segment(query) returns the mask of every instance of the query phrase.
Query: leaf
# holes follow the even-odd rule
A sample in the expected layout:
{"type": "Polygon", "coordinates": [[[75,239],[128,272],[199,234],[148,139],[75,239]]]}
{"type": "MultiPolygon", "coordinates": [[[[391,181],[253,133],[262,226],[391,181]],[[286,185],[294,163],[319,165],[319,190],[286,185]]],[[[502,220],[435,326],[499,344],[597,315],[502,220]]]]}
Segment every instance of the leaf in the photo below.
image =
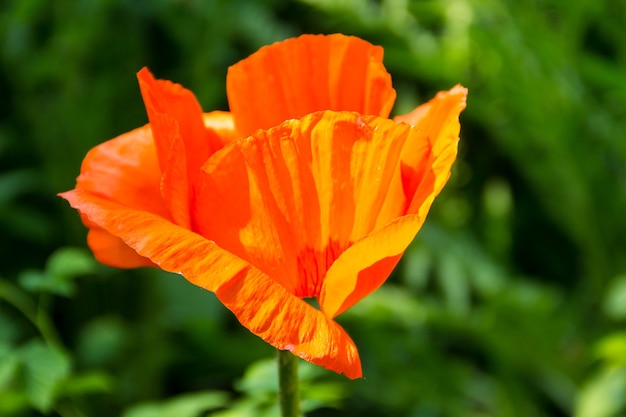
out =
{"type": "Polygon", "coordinates": [[[34,408],[45,413],[50,411],[55,402],[60,388],[69,375],[71,367],[69,358],[61,351],[57,349],[49,347],[40,341],[34,341],[29,343],[20,350],[20,354],[25,365],[25,371],[26,391],[29,399],[34,408]]]}
{"type": "Polygon", "coordinates": [[[80,276],[96,272],[97,264],[93,257],[86,249],[66,247],[56,250],[48,259],[44,271],[30,270],[23,271],[19,276],[18,280],[20,285],[25,289],[31,292],[40,293],[49,293],[62,296],[70,297],[75,291],[74,279],[80,276]]]}
{"type": "Polygon", "coordinates": [[[226,410],[222,410],[209,414],[210,417],[275,417],[279,415],[279,412],[277,403],[272,404],[270,407],[263,405],[252,399],[244,397],[245,398],[240,399],[233,404],[226,410]]]}
{"type": "Polygon", "coordinates": [[[18,281],[20,286],[31,293],[49,293],[68,297],[72,295],[74,291],[74,286],[72,282],[62,279],[58,279],[40,271],[34,270],[26,270],[19,274],[18,281]]]}
{"type": "Polygon", "coordinates": [[[29,404],[29,400],[26,393],[21,390],[15,389],[0,390],[0,415],[4,416],[23,415],[18,413],[22,412],[23,413],[30,409],[29,404]]]}
{"type": "MultiPolygon", "coordinates": [[[[249,410],[253,410],[250,415],[259,416],[262,410],[266,410],[268,414],[272,416],[272,411],[278,400],[278,380],[276,359],[261,359],[248,367],[243,377],[236,385],[237,390],[243,393],[244,397],[233,404],[226,413],[218,413],[218,417],[239,416],[249,415],[249,410]]],[[[303,412],[309,412],[322,407],[338,407],[340,403],[346,396],[346,385],[339,382],[324,382],[319,379],[329,375],[323,368],[304,361],[298,361],[298,368],[301,401],[301,408],[303,412]]]]}
{"type": "Polygon", "coordinates": [[[242,379],[235,384],[236,389],[245,394],[251,397],[264,398],[271,396],[277,396],[278,392],[278,377],[276,369],[276,361],[273,359],[262,359],[248,366],[242,379]]]}
{"type": "Polygon", "coordinates": [[[326,407],[340,408],[342,400],[347,397],[347,386],[341,382],[330,382],[326,383],[316,383],[309,387],[303,387],[301,397],[302,401],[301,406],[303,412],[310,412],[319,408],[326,407]]]}
{"type": "Polygon", "coordinates": [[[626,366],[626,332],[616,332],[603,337],[595,347],[595,353],[598,358],[606,360],[610,366],[626,366]]]}
{"type": "Polygon", "coordinates": [[[439,281],[449,309],[453,313],[461,317],[469,313],[470,305],[470,291],[468,278],[462,264],[455,258],[444,253],[440,256],[438,265],[439,277],[439,281]]]}
{"type": "Polygon", "coordinates": [[[10,346],[5,344],[0,343],[0,392],[2,392],[9,387],[15,378],[20,366],[20,359],[16,352],[12,350],[10,346]]]}
{"type": "Polygon", "coordinates": [[[575,417],[610,417],[617,416],[624,408],[626,397],[623,396],[626,389],[626,368],[612,368],[603,370],[584,386],[579,395],[578,402],[576,409],[575,417]]]}
{"type": "Polygon", "coordinates": [[[624,275],[620,275],[611,282],[606,293],[603,305],[604,314],[613,319],[620,320],[626,319],[626,274],[624,275]]]}
{"type": "Polygon", "coordinates": [[[205,411],[216,409],[225,406],[228,402],[228,396],[226,393],[217,391],[204,391],[179,396],[164,402],[153,402],[136,405],[125,411],[122,417],[200,417],[205,411]]]}
{"type": "Polygon", "coordinates": [[[389,323],[398,324],[407,328],[414,328],[423,325],[427,317],[427,310],[421,301],[417,300],[412,294],[401,287],[387,282],[385,285],[360,302],[350,310],[343,314],[347,317],[353,317],[371,321],[369,323],[379,322],[385,325],[389,323]]]}
{"type": "Polygon", "coordinates": [[[88,250],[81,248],[66,247],[56,250],[48,259],[46,265],[46,273],[51,276],[67,279],[73,279],[80,276],[90,274],[95,272],[98,264],[88,250]]]}
{"type": "Polygon", "coordinates": [[[78,396],[95,393],[111,392],[114,382],[113,378],[109,375],[100,371],[93,371],[79,375],[72,375],[70,379],[64,384],[63,393],[72,396],[78,396]]]}

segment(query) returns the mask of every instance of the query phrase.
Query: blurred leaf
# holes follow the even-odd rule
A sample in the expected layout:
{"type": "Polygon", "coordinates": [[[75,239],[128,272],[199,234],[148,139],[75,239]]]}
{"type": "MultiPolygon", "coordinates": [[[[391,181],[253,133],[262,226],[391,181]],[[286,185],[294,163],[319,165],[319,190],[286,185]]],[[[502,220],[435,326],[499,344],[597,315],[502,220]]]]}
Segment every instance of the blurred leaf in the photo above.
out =
{"type": "Polygon", "coordinates": [[[110,392],[114,385],[114,378],[106,373],[99,371],[92,371],[87,373],[76,375],[72,375],[63,386],[63,393],[69,396],[78,396],[96,393],[110,392]]]}
{"type": "Polygon", "coordinates": [[[596,346],[595,352],[598,357],[608,362],[608,366],[612,367],[619,366],[626,366],[626,332],[620,332],[607,335],[600,340],[596,346]]]}
{"type": "Polygon", "coordinates": [[[38,410],[44,413],[50,411],[56,400],[62,385],[66,380],[70,372],[70,361],[66,354],[57,349],[52,348],[39,341],[33,341],[20,349],[20,354],[25,365],[26,391],[31,404],[38,410]]]}
{"type": "Polygon", "coordinates": [[[609,285],[606,291],[603,306],[604,313],[609,317],[613,319],[620,320],[626,319],[626,275],[620,275],[614,279],[609,285]]]}
{"type": "Polygon", "coordinates": [[[344,383],[336,382],[334,383],[330,382],[320,383],[318,382],[302,388],[301,393],[301,406],[302,412],[307,413],[322,407],[339,408],[341,407],[341,403],[348,395],[348,386],[344,383]]]}
{"type": "Polygon", "coordinates": [[[252,397],[257,397],[266,399],[270,398],[278,393],[278,379],[276,361],[273,359],[264,359],[251,364],[246,370],[242,379],[236,383],[235,387],[240,391],[252,397]]]}
{"type": "Polygon", "coordinates": [[[575,414],[575,417],[610,417],[623,415],[624,407],[626,400],[626,368],[608,368],[601,371],[591,380],[584,386],[579,396],[575,414]]]}
{"type": "Polygon", "coordinates": [[[202,320],[203,333],[208,331],[207,327],[210,322],[219,322],[227,311],[221,304],[214,295],[209,292],[171,274],[156,270],[150,274],[156,288],[163,300],[162,313],[162,318],[166,323],[174,328],[179,328],[190,322],[202,320]]]}
{"type": "Polygon", "coordinates": [[[14,380],[19,370],[21,364],[19,355],[9,345],[0,343],[0,392],[1,392],[8,388],[14,380]]]}
{"type": "Polygon", "coordinates": [[[227,410],[222,410],[209,414],[210,417],[279,417],[279,412],[278,405],[274,404],[269,406],[260,404],[256,401],[252,399],[243,397],[245,398],[240,399],[229,406],[227,410]]]}
{"type": "Polygon", "coordinates": [[[20,412],[23,412],[29,409],[29,399],[26,392],[20,389],[7,389],[5,390],[0,390],[0,415],[4,416],[21,415],[20,412]]]}
{"type": "Polygon", "coordinates": [[[81,248],[75,248],[67,247],[56,250],[48,259],[44,271],[35,271],[31,270],[23,271],[19,277],[19,283],[25,289],[32,292],[40,292],[69,297],[74,294],[75,288],[74,279],[80,276],[93,273],[97,270],[98,264],[88,250],[81,248]]]}
{"type": "Polygon", "coordinates": [[[46,273],[41,271],[31,270],[27,270],[20,273],[18,280],[20,286],[29,292],[38,293],[48,293],[61,296],[70,297],[75,292],[75,287],[72,282],[46,273]]]}
{"type": "Polygon", "coordinates": [[[427,315],[427,310],[417,298],[411,292],[390,283],[388,283],[361,301],[356,305],[345,313],[346,317],[357,317],[363,320],[389,322],[389,321],[400,324],[408,328],[412,328],[423,324],[427,315]]]}
{"type": "MultiPolygon", "coordinates": [[[[434,221],[430,221],[423,226],[416,240],[407,251],[407,258],[411,259],[416,252],[420,257],[431,259],[421,262],[430,264],[430,269],[421,272],[434,274],[440,280],[439,284],[451,307],[461,311],[466,308],[470,289],[475,290],[478,295],[489,297],[499,293],[504,286],[508,277],[503,267],[484,250],[474,237],[465,231],[447,228],[434,221]],[[453,288],[458,283],[459,288],[453,288]]],[[[413,271],[407,271],[405,279],[410,280],[413,271]]]]}
{"type": "Polygon", "coordinates": [[[57,250],[48,258],[45,269],[47,273],[55,277],[66,279],[72,279],[84,275],[94,273],[97,269],[98,265],[90,251],[84,248],[65,247],[57,250]]]}
{"type": "Polygon", "coordinates": [[[459,260],[443,252],[439,258],[438,273],[439,282],[441,286],[450,311],[455,314],[460,315],[465,315],[469,312],[470,290],[468,279],[462,264],[459,260]]]}
{"type": "Polygon", "coordinates": [[[146,403],[134,406],[124,412],[121,417],[197,417],[201,416],[208,411],[225,406],[228,402],[228,396],[226,393],[214,391],[205,391],[189,394],[181,395],[167,401],[146,403]]]}
{"type": "MultiPolygon", "coordinates": [[[[276,359],[263,359],[252,364],[247,368],[242,379],[236,383],[236,388],[244,394],[243,398],[237,400],[229,410],[216,414],[220,417],[253,415],[276,415],[278,398],[278,379],[276,359]]],[[[320,367],[299,359],[298,364],[299,381],[302,412],[309,412],[322,407],[337,407],[346,396],[346,385],[339,382],[326,382],[320,379],[329,376],[327,371],[320,367]]]]}
{"type": "Polygon", "coordinates": [[[428,282],[429,274],[433,267],[434,260],[430,251],[423,245],[412,244],[407,250],[401,262],[403,269],[403,277],[406,282],[407,287],[415,291],[420,292],[424,290],[428,282]]]}

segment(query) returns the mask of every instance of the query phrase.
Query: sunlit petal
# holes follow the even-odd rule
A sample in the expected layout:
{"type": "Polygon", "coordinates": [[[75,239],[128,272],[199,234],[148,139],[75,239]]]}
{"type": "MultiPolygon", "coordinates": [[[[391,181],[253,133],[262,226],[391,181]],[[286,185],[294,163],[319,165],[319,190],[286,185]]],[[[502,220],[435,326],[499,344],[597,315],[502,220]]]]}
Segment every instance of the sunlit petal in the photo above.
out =
{"type": "MultiPolygon", "coordinates": [[[[202,196],[207,196],[196,206],[206,214],[197,213],[199,233],[214,239],[219,245],[256,266],[270,276],[275,277],[288,290],[301,297],[318,296],[326,272],[336,257],[352,243],[373,230],[388,199],[397,199],[395,218],[406,205],[400,178],[400,155],[411,128],[407,125],[399,125],[389,120],[347,112],[329,112],[310,114],[301,119],[288,121],[268,131],[259,131],[245,141],[234,142],[214,155],[205,166],[206,175],[202,196]]],[[[389,216],[392,211],[386,210],[385,215],[389,216]]]]}
{"type": "Polygon", "coordinates": [[[419,107],[413,113],[393,119],[399,122],[407,122],[413,125],[421,133],[408,141],[402,155],[402,174],[405,192],[409,201],[408,213],[416,213],[428,198],[433,198],[438,194],[449,177],[452,164],[456,158],[460,129],[459,116],[466,106],[467,89],[457,85],[448,91],[438,93],[431,101],[419,107]],[[424,180],[430,178],[427,170],[433,170],[433,185],[424,180]]]}
{"type": "Polygon", "coordinates": [[[299,118],[310,113],[323,110],[354,111],[366,115],[388,116],[395,100],[395,91],[391,85],[391,78],[382,64],[383,49],[358,38],[337,34],[329,36],[305,35],[261,48],[258,52],[234,65],[229,69],[227,77],[227,90],[230,108],[234,115],[237,128],[244,137],[259,129],[265,129],[275,126],[288,119],[299,118]]]}
{"type": "Polygon", "coordinates": [[[165,271],[179,273],[194,284],[216,293],[225,306],[232,311],[243,325],[272,345],[280,349],[286,349],[307,360],[352,378],[361,377],[361,368],[358,354],[353,342],[341,327],[331,319],[287,291],[257,269],[218,246],[214,242],[154,214],[132,209],[79,190],[73,190],[60,195],[92,222],[104,230],[120,238],[140,255],[149,259],[165,271]]]}

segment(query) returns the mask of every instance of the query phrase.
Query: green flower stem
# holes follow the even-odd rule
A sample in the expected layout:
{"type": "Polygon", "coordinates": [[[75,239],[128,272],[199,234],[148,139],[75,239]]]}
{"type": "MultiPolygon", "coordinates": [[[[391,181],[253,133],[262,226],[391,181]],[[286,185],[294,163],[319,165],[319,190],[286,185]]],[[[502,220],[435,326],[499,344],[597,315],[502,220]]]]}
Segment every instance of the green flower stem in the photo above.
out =
{"type": "Polygon", "coordinates": [[[279,398],[282,417],[300,417],[298,379],[298,358],[288,351],[284,351],[278,350],[277,361],[278,359],[279,385],[279,398]]]}

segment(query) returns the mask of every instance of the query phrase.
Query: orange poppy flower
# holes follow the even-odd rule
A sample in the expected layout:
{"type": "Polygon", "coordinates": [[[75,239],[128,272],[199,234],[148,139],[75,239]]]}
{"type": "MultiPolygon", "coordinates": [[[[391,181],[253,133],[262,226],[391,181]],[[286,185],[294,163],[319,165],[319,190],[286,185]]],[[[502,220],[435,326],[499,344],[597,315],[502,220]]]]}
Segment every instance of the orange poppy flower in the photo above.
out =
{"type": "Polygon", "coordinates": [[[203,113],[193,94],[179,85],[154,79],[145,68],[137,74],[150,123],[93,148],[85,157],[75,189],[60,195],[79,211],[89,230],[88,243],[99,261],[117,267],[155,266],[183,275],[187,280],[214,293],[245,327],[278,349],[288,350],[306,360],[353,378],[361,377],[360,359],[354,343],[334,318],[382,285],[423,223],[432,201],[446,183],[457,152],[460,112],[464,109],[467,91],[458,85],[404,116],[387,119],[396,96],[382,61],[383,50],[356,37],[306,35],[268,46],[228,69],[227,90],[231,112],[203,113]],[[303,299],[316,296],[320,309],[314,308],[303,299]]]}

